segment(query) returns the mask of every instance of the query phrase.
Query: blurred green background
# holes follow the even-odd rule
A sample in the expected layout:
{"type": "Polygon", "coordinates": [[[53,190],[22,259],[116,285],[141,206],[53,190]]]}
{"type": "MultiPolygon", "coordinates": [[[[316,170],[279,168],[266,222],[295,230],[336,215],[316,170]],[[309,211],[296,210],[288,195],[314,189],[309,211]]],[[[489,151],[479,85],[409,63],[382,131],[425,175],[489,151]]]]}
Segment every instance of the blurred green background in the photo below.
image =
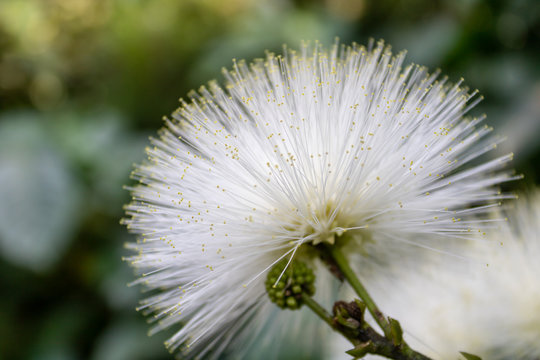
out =
{"type": "Polygon", "coordinates": [[[507,139],[497,153],[515,152],[515,170],[525,174],[525,180],[507,185],[512,191],[540,184],[540,0],[413,0],[409,1],[325,0],[268,0],[0,0],[0,290],[0,359],[111,359],[116,360],[171,359],[162,344],[168,335],[163,333],[148,338],[146,319],[135,311],[140,289],[125,286],[134,278],[129,267],[119,259],[126,254],[123,244],[132,238],[118,222],[130,195],[121,187],[128,183],[133,163],[142,161],[147,138],[162,126],[162,116],[172,112],[186,93],[213,78],[221,79],[220,68],[231,66],[231,59],[261,57],[266,49],[280,52],[283,43],[296,48],[302,39],[316,39],[330,45],[337,35],[343,43],[366,43],[370,37],[383,38],[397,50],[409,49],[408,60],[443,70],[454,82],[463,76],[470,87],[480,89],[486,99],[473,111],[488,114],[488,123],[507,139]]]}

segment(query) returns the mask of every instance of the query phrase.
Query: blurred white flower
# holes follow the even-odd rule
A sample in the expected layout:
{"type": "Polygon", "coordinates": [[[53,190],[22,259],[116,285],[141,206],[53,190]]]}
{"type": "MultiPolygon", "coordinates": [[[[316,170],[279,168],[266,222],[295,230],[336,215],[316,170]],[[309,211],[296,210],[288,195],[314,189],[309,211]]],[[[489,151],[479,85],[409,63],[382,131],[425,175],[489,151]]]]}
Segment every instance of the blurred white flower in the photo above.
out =
{"type": "Polygon", "coordinates": [[[503,197],[493,185],[514,178],[500,170],[512,155],[471,166],[473,161],[496,145],[498,140],[489,136],[491,127],[476,127],[484,118],[463,118],[480,99],[459,84],[452,85],[418,65],[402,66],[405,54],[394,55],[382,42],[373,47],[335,45],[329,51],[318,45],[304,45],[299,52],[288,49],[283,57],[271,54],[248,65],[242,61],[225,73],[228,82],[225,90],[212,81],[208,89],[203,87],[177,110],[148,151],[148,162],[138,167],[133,174],[141,183],[132,189],[133,201],[127,208],[127,225],[141,240],[129,246],[139,253],[129,260],[143,275],[137,282],[156,292],[141,305],[156,318],[155,332],[177,323],[179,330],[167,343],[171,350],[184,345],[188,355],[219,355],[242,330],[251,331],[246,325],[250,318],[265,319],[259,310],[267,301],[263,282],[268,269],[279,260],[309,256],[309,244],[332,243],[346,230],[355,241],[349,253],[357,269],[362,261],[384,270],[382,255],[400,257],[406,252],[425,247],[444,251],[445,243],[466,238],[476,229],[477,222],[466,218],[487,212],[491,202],[503,197]]]}
{"type": "MultiPolygon", "coordinates": [[[[508,221],[488,233],[488,241],[478,241],[471,243],[467,250],[472,261],[466,262],[453,260],[448,257],[439,257],[436,262],[415,271],[407,269],[400,278],[401,285],[377,294],[384,308],[392,308],[391,316],[398,318],[409,334],[408,340],[411,345],[435,359],[461,359],[458,351],[464,351],[478,355],[485,359],[503,360],[508,359],[534,360],[540,357],[540,191],[536,190],[527,198],[521,198],[509,212],[508,221]]],[[[348,345],[338,341],[334,347],[346,350],[348,345]]]]}

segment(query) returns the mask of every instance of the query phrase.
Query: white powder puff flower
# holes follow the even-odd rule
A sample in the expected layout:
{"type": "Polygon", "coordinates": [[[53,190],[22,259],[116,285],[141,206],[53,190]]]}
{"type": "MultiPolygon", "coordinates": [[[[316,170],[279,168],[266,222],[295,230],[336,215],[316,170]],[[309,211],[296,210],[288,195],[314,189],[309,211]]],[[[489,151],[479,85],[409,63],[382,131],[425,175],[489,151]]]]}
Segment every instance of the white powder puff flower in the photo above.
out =
{"type": "Polygon", "coordinates": [[[255,315],[262,320],[259,310],[268,301],[264,286],[264,275],[278,260],[307,255],[310,244],[332,244],[346,230],[356,242],[349,252],[354,267],[358,267],[362,258],[377,269],[382,257],[361,255],[380,254],[399,257],[420,247],[443,249],[446,243],[465,238],[475,227],[474,221],[467,221],[468,215],[485,213],[492,202],[503,197],[494,186],[513,177],[500,169],[512,155],[471,166],[472,161],[494,147],[498,141],[490,136],[491,128],[479,125],[483,118],[465,118],[464,114],[481,99],[458,83],[453,85],[417,65],[403,66],[405,54],[392,55],[389,47],[381,43],[368,47],[335,45],[329,51],[318,45],[304,45],[299,52],[288,49],[283,57],[271,54],[250,64],[235,62],[233,70],[224,72],[228,82],[224,90],[212,81],[208,88],[203,87],[177,110],[148,150],[148,162],[138,167],[133,175],[141,183],[132,189],[133,201],[127,208],[129,229],[140,236],[140,241],[129,246],[139,252],[129,260],[142,276],[137,282],[155,292],[143,302],[142,308],[154,314],[156,321],[154,332],[177,324],[178,331],[167,343],[170,348],[185,347],[187,355],[219,355],[243,329],[249,331],[248,320],[255,315]]]}
{"type": "MultiPolygon", "coordinates": [[[[480,356],[484,359],[503,360],[507,359],[526,360],[540,359],[540,188],[531,194],[528,199],[522,198],[509,213],[508,222],[501,224],[497,230],[489,231],[487,237],[489,241],[472,242],[467,249],[468,255],[474,261],[458,262],[447,257],[438,258],[437,263],[415,271],[404,271],[404,275],[400,277],[399,286],[375,294],[384,308],[392,309],[392,316],[396,316],[408,333],[408,342],[419,350],[435,359],[462,359],[458,351],[465,351],[480,356]]],[[[341,340],[336,340],[333,349],[338,352],[348,349],[350,345],[341,340]]]]}

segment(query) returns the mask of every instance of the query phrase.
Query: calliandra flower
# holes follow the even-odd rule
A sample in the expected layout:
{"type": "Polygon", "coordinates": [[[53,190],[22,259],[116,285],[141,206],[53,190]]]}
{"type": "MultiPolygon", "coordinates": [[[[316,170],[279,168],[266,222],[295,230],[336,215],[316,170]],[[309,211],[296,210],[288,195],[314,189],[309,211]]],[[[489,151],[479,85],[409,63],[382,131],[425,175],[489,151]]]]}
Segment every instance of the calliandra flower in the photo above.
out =
{"type": "MultiPolygon", "coordinates": [[[[417,267],[416,272],[404,272],[404,276],[399,279],[401,285],[383,293],[382,302],[386,307],[392,307],[394,314],[413,337],[409,338],[410,343],[435,359],[457,359],[459,350],[480,356],[484,359],[502,360],[506,359],[533,360],[540,358],[540,191],[536,190],[514,203],[515,207],[508,210],[508,222],[499,223],[498,228],[488,232],[486,241],[477,241],[469,244],[467,251],[472,260],[467,263],[452,261],[447,257],[439,258],[436,265],[432,264],[421,270],[417,267]],[[391,299],[399,295],[399,301],[391,299]]],[[[337,342],[336,346],[344,350],[350,345],[337,342]]]]}
{"type": "Polygon", "coordinates": [[[403,66],[405,54],[392,55],[390,48],[381,43],[367,47],[334,45],[329,51],[318,44],[304,44],[300,51],[286,50],[282,57],[271,54],[250,64],[235,62],[232,70],[224,72],[227,82],[225,89],[212,82],[191,95],[174,114],[147,151],[148,161],[135,169],[133,177],[141,182],[131,189],[134,202],[127,206],[127,227],[141,238],[128,246],[139,253],[128,260],[143,275],[137,282],[154,291],[141,305],[156,318],[155,332],[176,324],[178,330],[166,343],[171,349],[186,348],[186,356],[218,355],[250,328],[250,318],[265,319],[259,311],[269,300],[265,293],[265,275],[275,263],[297,257],[312,258],[311,245],[322,243],[331,245],[346,231],[353,240],[348,254],[354,268],[361,268],[360,276],[364,277],[371,264],[376,276],[384,271],[385,255],[395,261],[422,248],[444,249],[445,243],[463,239],[476,230],[476,222],[466,218],[488,212],[492,202],[503,197],[494,186],[513,177],[501,169],[512,155],[472,166],[471,162],[494,147],[499,140],[488,136],[492,128],[480,125],[483,119],[463,117],[481,99],[459,83],[453,85],[417,65],[403,66]]]}

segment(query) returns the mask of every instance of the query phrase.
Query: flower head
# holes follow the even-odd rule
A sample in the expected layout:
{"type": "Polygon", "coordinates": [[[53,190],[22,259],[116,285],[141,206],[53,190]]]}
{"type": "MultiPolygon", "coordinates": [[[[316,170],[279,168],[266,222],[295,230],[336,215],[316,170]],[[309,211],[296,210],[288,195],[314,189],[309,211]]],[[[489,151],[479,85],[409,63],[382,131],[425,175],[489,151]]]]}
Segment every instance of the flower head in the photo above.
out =
{"type": "Polygon", "coordinates": [[[313,258],[309,247],[322,243],[332,246],[344,232],[348,232],[355,263],[381,264],[381,255],[400,256],[419,247],[442,248],[446,242],[466,237],[476,225],[468,216],[485,212],[489,202],[504,197],[493,186],[512,177],[499,169],[510,159],[511,155],[470,167],[472,161],[495,146],[498,140],[489,136],[492,128],[476,126],[484,119],[463,117],[481,99],[459,83],[453,85],[417,65],[403,66],[405,53],[394,55],[382,42],[368,47],[335,45],[328,50],[319,45],[304,44],[300,51],[286,50],[283,56],[268,55],[249,65],[242,61],[234,63],[233,69],[225,72],[227,83],[224,89],[213,82],[190,95],[190,102],[183,102],[148,150],[148,161],[135,169],[134,176],[141,183],[132,189],[133,201],[127,208],[129,229],[141,236],[139,242],[130,246],[139,253],[129,260],[143,275],[138,281],[157,293],[144,301],[142,307],[154,313],[158,321],[155,331],[181,322],[178,332],[168,341],[170,347],[191,346],[191,355],[223,350],[268,299],[265,295],[265,275],[275,263],[295,257],[313,258]]]}
{"type": "Polygon", "coordinates": [[[399,281],[402,285],[384,293],[383,302],[387,308],[391,308],[414,337],[410,341],[435,359],[448,359],[456,357],[459,351],[465,351],[489,359],[501,360],[506,359],[538,359],[540,355],[540,291],[540,222],[540,190],[536,190],[528,198],[521,198],[513,209],[509,210],[508,222],[499,223],[498,228],[488,232],[488,241],[478,241],[470,243],[467,250],[472,261],[456,263],[444,258],[438,258],[438,264],[427,267],[420,271],[406,273],[399,281]],[[399,293],[399,304],[394,300],[399,293]]]}

